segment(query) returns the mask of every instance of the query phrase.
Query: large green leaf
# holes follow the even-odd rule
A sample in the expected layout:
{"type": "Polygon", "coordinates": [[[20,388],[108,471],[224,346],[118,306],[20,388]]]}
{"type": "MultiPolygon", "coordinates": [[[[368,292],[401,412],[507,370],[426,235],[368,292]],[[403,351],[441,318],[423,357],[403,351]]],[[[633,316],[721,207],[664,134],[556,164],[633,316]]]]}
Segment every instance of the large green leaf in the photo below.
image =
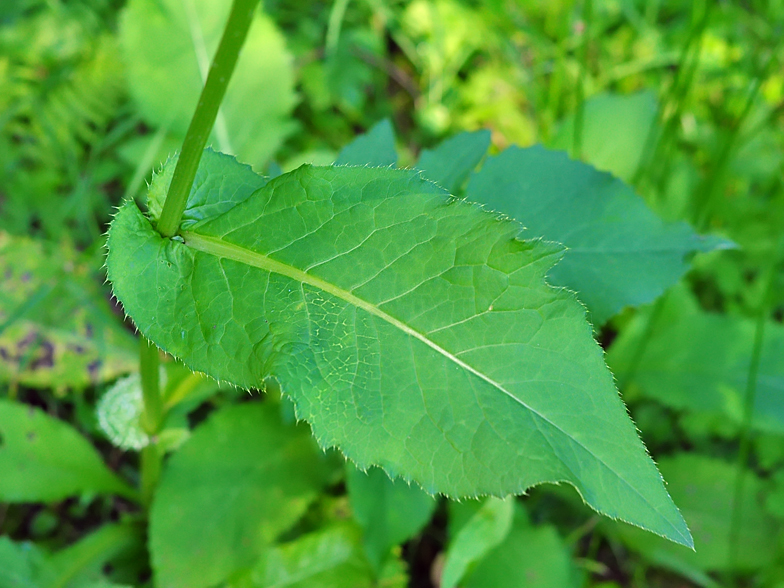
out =
{"type": "Polygon", "coordinates": [[[659,461],[660,468],[666,477],[670,491],[680,505],[694,535],[695,549],[690,550],[625,526],[617,528],[621,537],[634,549],[649,560],[678,571],[687,572],[690,566],[700,570],[748,570],[763,569],[773,562],[778,550],[777,544],[778,526],[767,514],[763,507],[765,484],[752,472],[745,473],[742,499],[737,506],[740,510],[740,523],[735,543],[731,545],[731,524],[737,477],[737,466],[720,460],[695,454],[680,454],[659,461]]]}
{"type": "MultiPolygon", "coordinates": [[[[755,320],[702,311],[691,294],[683,287],[669,293],[654,316],[651,308],[637,315],[613,343],[608,354],[608,361],[620,380],[627,382],[629,394],[641,394],[677,409],[724,416],[740,426],[744,418],[744,401],[755,335],[755,320]]],[[[784,428],[784,327],[770,320],[765,326],[764,338],[756,382],[755,400],[751,424],[758,430],[782,434],[784,428]]]]}
{"type": "MultiPolygon", "coordinates": [[[[450,196],[411,170],[306,166],[277,178],[236,206],[174,239],[162,239],[132,201],[121,207],[110,230],[108,268],[115,292],[143,334],[194,369],[244,387],[261,387],[265,378],[274,377],[293,400],[299,417],[309,421],[322,447],[337,446],[363,469],[374,464],[434,491],[454,497],[517,493],[541,482],[565,481],[574,485],[593,508],[688,544],[691,537],[626,414],[582,308],[569,292],[548,287],[543,277],[560,255],[560,246],[516,239],[521,227],[450,196]]],[[[227,162],[222,176],[230,178],[237,166],[227,162]]]]}
{"type": "Polygon", "coordinates": [[[150,514],[150,548],[157,586],[198,588],[215,585],[242,568],[250,567],[268,544],[297,521],[325,483],[327,470],[324,456],[320,454],[305,426],[292,427],[281,423],[277,406],[257,403],[245,403],[227,407],[210,417],[169,461],[161,479],[150,514]]]}
{"type": "Polygon", "coordinates": [[[53,245],[0,232],[0,273],[3,277],[3,287],[0,291],[0,381],[18,383],[40,388],[54,388],[60,391],[70,388],[81,388],[107,380],[134,369],[138,361],[137,345],[132,335],[124,329],[118,317],[112,314],[103,292],[85,264],[71,247],[53,245]]]}
{"type": "Polygon", "coordinates": [[[726,241],[711,237],[699,237],[686,223],[665,223],[623,182],[586,164],[571,160],[563,153],[536,146],[525,149],[512,147],[497,156],[488,158],[480,171],[472,176],[467,189],[467,197],[513,217],[525,225],[531,235],[562,243],[568,247],[564,259],[549,272],[548,276],[554,284],[567,287],[577,292],[580,299],[589,308],[594,324],[599,325],[626,306],[634,306],[652,301],[682,276],[689,267],[683,258],[690,252],[708,250],[732,245],[726,241]]]}
{"type": "Polygon", "coordinates": [[[363,527],[368,558],[377,570],[392,548],[417,534],[428,522],[436,505],[435,499],[416,486],[411,485],[400,479],[391,480],[383,470],[374,467],[364,473],[348,462],[346,476],[347,488],[354,517],[363,527]]]}
{"type": "Polygon", "coordinates": [[[15,502],[55,501],[80,493],[114,493],[134,498],[135,492],[107,468],[96,451],[89,442],[69,425],[46,414],[38,408],[0,399],[0,495],[0,501],[15,502]]]}
{"type": "MultiPolygon", "coordinates": [[[[230,9],[230,4],[222,0],[132,0],[126,6],[121,17],[120,36],[126,64],[130,92],[143,116],[149,124],[167,128],[175,136],[184,137],[230,9]]],[[[293,65],[282,36],[268,16],[256,13],[217,119],[211,139],[222,149],[235,154],[255,166],[262,166],[277,149],[294,125],[287,120],[295,102],[293,65]]]]}

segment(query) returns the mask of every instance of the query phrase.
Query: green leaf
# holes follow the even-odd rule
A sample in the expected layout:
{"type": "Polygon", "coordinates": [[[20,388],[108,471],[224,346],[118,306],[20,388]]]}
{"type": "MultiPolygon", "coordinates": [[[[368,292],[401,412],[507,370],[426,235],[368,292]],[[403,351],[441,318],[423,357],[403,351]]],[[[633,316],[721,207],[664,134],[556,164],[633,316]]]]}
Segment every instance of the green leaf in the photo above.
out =
{"type": "MultiPolygon", "coordinates": [[[[668,293],[650,327],[652,308],[638,314],[613,343],[608,353],[608,362],[621,381],[626,381],[630,394],[642,394],[673,408],[727,417],[738,426],[743,422],[744,401],[755,332],[755,320],[702,311],[693,297],[684,287],[668,293]]],[[[757,430],[780,434],[784,432],[784,351],[784,327],[770,320],[765,326],[764,337],[756,384],[755,401],[751,424],[757,430]]]]}
{"type": "Polygon", "coordinates": [[[519,493],[540,482],[568,481],[593,508],[688,544],[690,536],[627,415],[581,307],[570,293],[548,287],[543,277],[561,253],[556,245],[518,240],[519,225],[483,211],[479,206],[452,199],[414,171],[341,167],[317,168],[305,166],[272,181],[236,207],[176,239],[162,239],[132,201],[121,207],[110,230],[108,268],[115,292],[144,335],[194,369],[247,388],[262,386],[265,378],[275,377],[324,447],[337,446],[362,468],[380,464],[390,475],[416,481],[427,490],[457,497],[519,493]]]}
{"type": "Polygon", "coordinates": [[[245,403],[225,408],[211,416],[170,459],[163,474],[150,513],[150,547],[157,586],[199,588],[219,583],[238,570],[251,566],[268,544],[297,521],[325,483],[325,462],[304,426],[294,427],[281,424],[276,406],[257,403],[245,403]]]}
{"type": "Polygon", "coordinates": [[[570,553],[554,526],[533,527],[528,525],[524,514],[518,505],[518,514],[515,518],[514,526],[500,545],[488,553],[476,566],[461,585],[467,588],[518,588],[522,586],[529,588],[570,588],[578,586],[572,566],[570,553]]]}
{"type": "Polygon", "coordinates": [[[68,424],[49,416],[37,408],[0,399],[0,470],[3,474],[0,478],[0,501],[13,502],[51,502],[82,493],[114,493],[134,499],[137,493],[108,469],[92,445],[68,424]]]}
{"type": "Polygon", "coordinates": [[[425,177],[435,182],[453,194],[457,194],[467,179],[470,173],[484,157],[490,144],[491,133],[487,130],[472,132],[464,132],[444,141],[433,150],[423,150],[415,168],[422,170],[425,177]]]}
{"type": "Polygon", "coordinates": [[[729,242],[713,237],[699,237],[686,223],[665,223],[623,182],[586,164],[571,160],[563,153],[537,146],[526,149],[512,147],[497,156],[488,158],[480,171],[472,176],[467,191],[467,198],[509,215],[523,223],[531,235],[562,243],[568,247],[563,260],[550,271],[548,276],[553,283],[574,290],[590,310],[592,321],[598,326],[626,306],[634,306],[652,301],[682,276],[688,268],[683,258],[689,253],[731,246],[729,242]]]}
{"type": "Polygon", "coordinates": [[[0,230],[0,273],[3,277],[3,287],[0,291],[0,381],[18,383],[37,388],[79,389],[105,381],[132,370],[138,361],[136,342],[109,308],[104,294],[76,252],[66,245],[55,246],[21,237],[13,237],[0,230]]]}
{"type": "Polygon", "coordinates": [[[341,150],[334,165],[365,165],[376,167],[394,166],[397,162],[397,153],[395,149],[395,138],[391,123],[388,119],[384,119],[371,128],[366,134],[359,136],[341,150]]]}
{"type": "Polygon", "coordinates": [[[746,471],[742,499],[739,505],[741,512],[740,525],[734,558],[730,558],[730,525],[737,472],[737,466],[720,460],[699,455],[682,453],[670,458],[660,459],[659,465],[668,482],[668,488],[678,503],[694,534],[695,550],[690,550],[628,527],[617,527],[620,535],[626,543],[648,560],[678,571],[693,567],[699,570],[719,571],[723,570],[746,571],[765,569],[776,558],[778,527],[763,509],[764,483],[752,472],[746,471]]]}
{"type": "Polygon", "coordinates": [[[107,524],[72,545],[53,554],[46,553],[35,544],[27,543],[14,543],[6,537],[0,537],[0,586],[6,588],[122,588],[118,585],[108,582],[102,575],[102,568],[117,557],[132,550],[139,550],[142,546],[140,528],[121,524],[107,524]]]}
{"type": "Polygon", "coordinates": [[[400,479],[391,480],[385,472],[378,468],[371,468],[365,473],[348,463],[346,474],[346,483],[354,517],[363,528],[368,558],[377,570],[393,547],[416,535],[429,522],[437,502],[417,486],[413,486],[400,479]]]}
{"type": "Polygon", "coordinates": [[[363,552],[361,531],[352,525],[341,523],[301,537],[292,542],[277,546],[264,554],[251,575],[253,586],[259,588],[400,588],[407,586],[407,579],[400,563],[395,560],[388,564],[377,579],[363,552]]]}
{"type": "MultiPolygon", "coordinates": [[[[120,23],[120,37],[127,68],[128,88],[142,115],[149,124],[166,128],[180,138],[184,137],[230,9],[230,4],[221,0],[194,0],[184,3],[179,0],[132,0],[125,6],[120,23]],[[152,38],[166,42],[151,42],[152,38]]],[[[258,12],[255,16],[214,127],[212,140],[224,151],[233,153],[255,166],[261,167],[274,153],[294,126],[288,119],[295,102],[293,60],[286,49],[284,39],[270,18],[258,12]]]]}
{"type": "MultiPolygon", "coordinates": [[[[636,172],[647,143],[649,133],[656,120],[657,102],[655,94],[650,90],[626,95],[606,93],[596,95],[587,100],[584,107],[581,141],[581,150],[587,161],[601,170],[610,172],[614,175],[626,181],[631,181],[636,172]]],[[[552,146],[558,149],[569,150],[573,146],[574,116],[570,116],[564,121],[557,134],[552,146]]]]}
{"type": "Polygon", "coordinates": [[[462,527],[450,543],[447,553],[440,586],[444,588],[454,588],[460,582],[471,567],[505,539],[511,529],[514,515],[514,500],[510,498],[503,500],[495,498],[489,498],[475,514],[462,527]]]}

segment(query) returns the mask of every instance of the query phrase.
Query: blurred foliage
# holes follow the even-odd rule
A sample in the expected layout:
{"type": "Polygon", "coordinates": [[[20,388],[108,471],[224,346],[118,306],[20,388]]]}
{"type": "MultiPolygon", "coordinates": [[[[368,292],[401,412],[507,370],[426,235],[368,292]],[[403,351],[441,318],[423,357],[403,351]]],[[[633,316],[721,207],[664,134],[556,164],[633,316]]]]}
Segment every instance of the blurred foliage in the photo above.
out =
{"type": "MultiPolygon", "coordinates": [[[[647,307],[623,310],[597,332],[634,418],[697,539],[697,553],[688,553],[647,534],[595,519],[574,493],[559,488],[537,489],[514,503],[514,520],[499,532],[481,516],[483,503],[441,504],[426,524],[433,503],[398,482],[354,479],[313,453],[310,474],[319,477],[293,501],[282,500],[286,482],[269,482],[269,503],[247,520],[230,512],[215,529],[242,544],[233,553],[245,567],[226,580],[230,586],[304,585],[410,586],[438,586],[447,560],[462,574],[458,586],[524,585],[601,587],[784,586],[784,435],[782,325],[784,314],[784,2],[651,0],[516,2],[508,0],[268,0],[243,74],[235,81],[237,100],[225,104],[225,129],[216,128],[215,144],[274,174],[305,162],[328,163],[353,156],[340,148],[368,129],[367,145],[390,142],[395,130],[400,165],[436,169],[457,193],[468,178],[449,170],[480,163],[488,139],[492,155],[512,145],[557,147],[621,178],[666,222],[687,222],[700,234],[714,233],[739,245],[735,250],[697,253],[680,285],[647,307]],[[482,129],[476,154],[459,141],[436,148],[447,136],[482,129]],[[477,556],[458,537],[489,527],[477,556]],[[276,536],[258,536],[255,520],[276,515],[276,536]],[[379,495],[410,513],[402,520],[391,517],[379,495]],[[389,526],[368,531],[380,516],[389,526]]],[[[151,565],[141,525],[145,512],[126,485],[139,482],[141,458],[106,441],[97,425],[96,400],[116,377],[135,371],[135,343],[100,276],[104,232],[113,210],[124,197],[137,197],[154,169],[177,150],[199,86],[200,68],[220,29],[223,2],[174,3],[131,0],[3,0],[0,4],[0,276],[0,393],[4,414],[25,414],[0,426],[0,488],[0,586],[151,586],[151,565]],[[50,481],[58,459],[90,474],[50,481]],[[188,19],[185,5],[214,16],[188,19]],[[120,484],[125,497],[104,496],[120,484]],[[174,48],[184,61],[171,70],[174,48]]],[[[153,508],[155,542],[191,508],[192,521],[229,497],[246,500],[264,457],[258,430],[242,425],[248,412],[264,412],[272,447],[278,436],[297,438],[297,451],[311,453],[309,441],[272,417],[294,418],[271,382],[266,407],[241,407],[247,397],[166,361],[168,421],[157,443],[175,453],[162,479],[170,498],[153,508]],[[210,457],[212,487],[185,467],[221,442],[239,457],[232,470],[219,454],[210,457]],[[235,420],[243,436],[229,436],[235,420]]],[[[183,561],[154,563],[171,574],[183,561]]],[[[206,554],[193,528],[186,539],[206,554]]],[[[120,424],[138,428],[137,411],[120,424]]]]}

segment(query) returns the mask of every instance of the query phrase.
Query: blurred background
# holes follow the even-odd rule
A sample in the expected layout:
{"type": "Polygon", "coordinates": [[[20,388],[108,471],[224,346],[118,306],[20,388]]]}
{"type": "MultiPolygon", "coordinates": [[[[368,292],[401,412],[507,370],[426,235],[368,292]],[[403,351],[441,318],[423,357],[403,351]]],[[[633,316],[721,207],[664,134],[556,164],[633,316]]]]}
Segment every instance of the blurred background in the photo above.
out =
{"type": "MultiPolygon", "coordinates": [[[[523,503],[529,519],[546,530],[495,555],[494,561],[528,560],[547,569],[528,577],[531,586],[725,586],[784,587],[784,271],[784,1],[729,2],[668,0],[561,1],[379,0],[268,0],[257,16],[209,142],[266,174],[288,171],[303,163],[332,164],[341,147],[383,119],[392,121],[403,167],[415,164],[419,152],[463,130],[490,129],[492,154],[512,145],[544,144],[610,172],[630,184],[658,215],[734,241],[736,249],[697,254],[682,281],[651,305],[622,312],[596,331],[631,413],[701,546],[695,554],[592,514],[570,493],[551,487],[533,489],[523,503]]],[[[142,198],[152,171],[179,149],[230,5],[223,0],[4,0],[0,2],[0,307],[0,395],[39,406],[91,436],[111,465],[120,468],[129,458],[111,446],[95,422],[94,402],[113,380],[136,369],[136,343],[103,283],[104,234],[114,209],[124,198],[142,198]]],[[[80,499],[53,504],[0,504],[0,532],[16,541],[35,541],[56,550],[118,513],[116,503],[80,499]]],[[[404,546],[413,586],[433,586],[433,568],[446,540],[446,505],[428,527],[404,546]]]]}

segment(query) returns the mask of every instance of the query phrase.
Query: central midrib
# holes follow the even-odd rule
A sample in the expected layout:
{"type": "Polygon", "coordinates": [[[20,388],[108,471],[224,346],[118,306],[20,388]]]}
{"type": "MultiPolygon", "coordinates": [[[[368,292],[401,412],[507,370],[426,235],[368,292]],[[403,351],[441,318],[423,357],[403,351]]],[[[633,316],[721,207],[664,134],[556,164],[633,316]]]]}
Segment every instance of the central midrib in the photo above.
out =
{"type": "MultiPolygon", "coordinates": [[[[577,443],[630,488],[656,511],[645,496],[634,486],[582,443],[544,415],[508,391],[500,384],[466,363],[419,332],[365,300],[329,282],[286,264],[272,259],[265,255],[225,241],[222,238],[207,236],[191,232],[183,232],[182,236],[187,247],[221,258],[224,258],[288,277],[296,281],[310,285],[347,302],[385,321],[418,340],[456,364],[494,387],[577,443]]],[[[666,517],[662,517],[679,535],[681,534],[666,517]]]]}

